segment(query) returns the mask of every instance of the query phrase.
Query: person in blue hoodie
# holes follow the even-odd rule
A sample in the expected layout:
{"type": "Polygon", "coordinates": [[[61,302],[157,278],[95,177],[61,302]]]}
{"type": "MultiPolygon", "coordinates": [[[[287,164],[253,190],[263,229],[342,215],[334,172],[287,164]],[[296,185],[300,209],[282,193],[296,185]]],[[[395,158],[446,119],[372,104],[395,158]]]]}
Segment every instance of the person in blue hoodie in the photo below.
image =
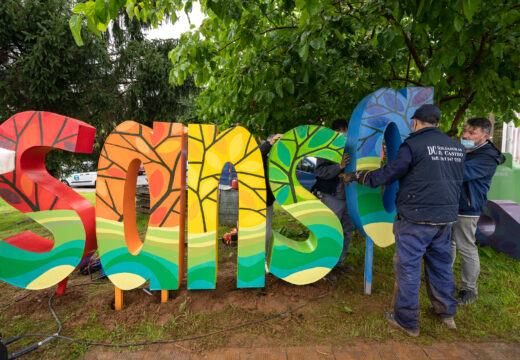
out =
{"type": "Polygon", "coordinates": [[[451,254],[454,263],[457,249],[461,259],[461,286],[457,299],[458,305],[465,305],[473,303],[476,299],[478,294],[477,281],[480,271],[480,265],[477,245],[475,236],[478,220],[486,205],[488,191],[490,187],[492,178],[498,165],[504,162],[504,157],[489,139],[491,131],[491,122],[486,118],[472,118],[466,122],[461,139],[461,143],[466,149],[466,160],[464,164],[464,174],[459,203],[459,212],[458,219],[452,230],[452,239],[451,254]]]}

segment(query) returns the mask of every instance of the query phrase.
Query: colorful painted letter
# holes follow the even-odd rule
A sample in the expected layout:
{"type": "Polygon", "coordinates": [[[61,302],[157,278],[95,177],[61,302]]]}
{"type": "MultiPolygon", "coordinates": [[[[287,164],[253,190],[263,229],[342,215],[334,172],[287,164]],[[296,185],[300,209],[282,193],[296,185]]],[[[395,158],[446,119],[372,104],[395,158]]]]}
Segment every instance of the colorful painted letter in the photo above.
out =
{"type": "Polygon", "coordinates": [[[190,124],[188,132],[189,136],[188,143],[188,289],[214,289],[216,284],[217,264],[218,185],[221,172],[226,162],[231,162],[234,166],[239,180],[238,249],[238,264],[237,287],[264,287],[265,271],[264,267],[265,251],[265,224],[266,208],[265,199],[266,193],[264,172],[261,154],[257,143],[250,133],[244,127],[235,127],[218,134],[216,125],[202,125],[190,124]]]}
{"type": "MultiPolygon", "coordinates": [[[[386,144],[388,161],[394,158],[403,139],[407,137],[412,130],[411,117],[417,108],[422,105],[433,101],[433,88],[426,88],[410,87],[398,91],[391,89],[381,89],[364,98],[356,107],[350,119],[347,137],[347,149],[352,159],[346,171],[367,170],[375,170],[381,166],[381,153],[384,138],[386,144]]],[[[347,200],[350,216],[357,229],[378,246],[385,247],[395,243],[392,228],[395,215],[395,197],[398,187],[396,182],[386,187],[382,196],[380,188],[374,189],[357,184],[352,184],[346,188],[347,194],[347,200]]]]}
{"type": "Polygon", "coordinates": [[[285,210],[310,230],[310,237],[305,241],[296,241],[288,238],[274,231],[270,249],[269,270],[272,274],[291,283],[301,285],[312,283],[322,278],[335,266],[341,254],[343,243],[343,233],[340,221],[333,212],[299,183],[296,176],[296,165],[307,156],[318,157],[340,163],[345,144],[345,138],[341,134],[326,128],[315,126],[300,126],[286,133],[271,149],[269,157],[269,179],[271,188],[277,200],[285,210]]]}
{"type": "Polygon", "coordinates": [[[155,122],[152,129],[132,121],[127,121],[117,126],[107,139],[100,155],[96,188],[96,221],[100,258],[104,271],[117,288],[128,291],[139,286],[149,279],[151,290],[169,290],[178,289],[183,275],[184,245],[185,175],[185,127],[181,124],[155,122]],[[150,193],[150,218],[144,242],[141,242],[137,229],[135,211],[135,196],[138,171],[142,162],[148,176],[150,193]]]}
{"type": "Polygon", "coordinates": [[[497,251],[504,253],[515,259],[520,260],[520,204],[513,201],[503,200],[489,200],[483,214],[480,218],[478,224],[477,240],[483,245],[489,245],[497,251]]]}
{"type": "Polygon", "coordinates": [[[30,289],[41,289],[50,287],[67,278],[82,259],[91,255],[96,250],[94,207],[83,197],[47,173],[45,166],[45,155],[54,148],[79,153],[91,153],[96,132],[93,127],[78,120],[47,112],[24,112],[15,115],[0,126],[0,146],[16,152],[16,168],[11,172],[0,176],[0,196],[8,203],[51,231],[55,241],[46,239],[28,231],[10,237],[0,242],[0,279],[15,286],[30,289]]]}

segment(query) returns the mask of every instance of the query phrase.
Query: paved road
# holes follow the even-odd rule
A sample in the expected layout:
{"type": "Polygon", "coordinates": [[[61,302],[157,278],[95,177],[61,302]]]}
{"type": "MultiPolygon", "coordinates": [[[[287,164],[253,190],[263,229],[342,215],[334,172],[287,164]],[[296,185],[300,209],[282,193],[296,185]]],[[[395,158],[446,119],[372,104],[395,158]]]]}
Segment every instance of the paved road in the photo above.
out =
{"type": "Polygon", "coordinates": [[[256,359],[304,360],[324,359],[353,360],[361,359],[372,360],[400,359],[419,360],[439,360],[450,359],[471,360],[478,359],[501,360],[520,360],[520,343],[504,343],[498,342],[476,343],[461,342],[439,343],[432,345],[419,345],[396,342],[390,342],[380,343],[359,341],[355,344],[346,346],[314,346],[266,348],[232,348],[218,349],[208,353],[194,353],[180,344],[173,344],[159,345],[138,350],[130,351],[126,350],[119,352],[103,349],[90,350],[83,359],[90,360],[121,359],[129,360],[136,359],[256,359]]]}
{"type": "Polygon", "coordinates": [[[96,188],[94,187],[71,187],[77,192],[95,192],[96,188]]]}

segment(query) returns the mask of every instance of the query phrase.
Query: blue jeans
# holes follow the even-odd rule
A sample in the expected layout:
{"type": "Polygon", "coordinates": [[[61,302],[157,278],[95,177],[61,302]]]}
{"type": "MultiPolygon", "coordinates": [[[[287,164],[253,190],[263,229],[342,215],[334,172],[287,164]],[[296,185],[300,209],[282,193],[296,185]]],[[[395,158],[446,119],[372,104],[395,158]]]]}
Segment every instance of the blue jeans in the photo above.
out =
{"type": "Polygon", "coordinates": [[[396,252],[394,256],[394,270],[398,285],[398,292],[394,308],[395,320],[406,329],[418,329],[419,305],[419,293],[421,282],[421,260],[424,259],[425,278],[427,293],[436,313],[443,317],[450,317],[456,314],[457,303],[454,297],[455,285],[451,266],[452,258],[450,253],[451,243],[451,231],[452,225],[438,225],[418,224],[402,219],[395,218],[393,229],[396,243],[396,252]]]}

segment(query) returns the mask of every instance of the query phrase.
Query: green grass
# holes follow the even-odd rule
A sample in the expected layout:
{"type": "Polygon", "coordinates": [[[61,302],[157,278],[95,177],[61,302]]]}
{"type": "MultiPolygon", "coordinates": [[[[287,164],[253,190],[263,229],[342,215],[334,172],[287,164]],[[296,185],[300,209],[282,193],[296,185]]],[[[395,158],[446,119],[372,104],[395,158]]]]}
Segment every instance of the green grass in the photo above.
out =
{"type": "MultiPolygon", "coordinates": [[[[383,311],[389,309],[394,283],[392,260],[395,246],[374,249],[372,296],[363,295],[364,238],[355,234],[346,261],[357,269],[354,273],[339,276],[329,296],[284,317],[193,341],[180,343],[194,351],[214,349],[220,347],[259,346],[259,339],[264,339],[260,346],[283,346],[317,344],[348,344],[360,339],[404,341],[411,343],[428,344],[440,341],[520,341],[520,262],[495,252],[490,247],[480,248],[481,272],[479,283],[479,298],[474,304],[458,309],[456,320],[458,327],[457,331],[448,331],[426,313],[430,304],[423,285],[420,294],[420,315],[421,337],[412,339],[389,327],[381,315],[383,311]]],[[[73,304],[65,305],[65,299],[56,298],[55,307],[64,325],[63,335],[95,342],[106,342],[109,338],[112,343],[134,342],[176,338],[207,333],[237,324],[261,319],[266,316],[302,303],[303,299],[289,300],[298,287],[280,281],[278,287],[268,287],[263,291],[252,289],[231,290],[236,300],[228,300],[229,304],[217,311],[194,312],[189,305],[206,292],[181,290],[172,293],[175,298],[164,304],[154,303],[144,310],[137,310],[135,302],[126,305],[126,313],[113,311],[107,303],[95,303],[96,299],[103,296],[109,300],[114,288],[109,284],[70,289],[67,296],[77,298],[73,304]],[[264,311],[241,307],[242,298],[283,303],[280,309],[264,311]],[[126,316],[136,312],[139,317],[138,322],[128,323],[126,316]],[[167,307],[166,321],[159,322],[161,310],[167,307]],[[79,312],[85,321],[71,325],[79,312]],[[114,325],[108,328],[102,319],[108,319],[114,325]],[[283,289],[277,294],[274,289],[283,289]]],[[[30,307],[30,311],[18,309],[16,305],[9,305],[0,311],[0,331],[7,337],[29,333],[54,333],[57,327],[48,311],[46,302],[53,289],[34,292],[21,302],[30,307]],[[32,306],[35,301],[41,304],[32,306]]],[[[24,230],[38,231],[39,225],[25,220],[29,219],[0,201],[0,213],[4,215],[0,228],[0,236],[4,238],[24,230]]],[[[91,348],[82,345],[72,344],[59,340],[28,356],[28,358],[71,358],[81,356],[91,348]]],[[[309,233],[278,206],[275,205],[274,230],[285,231],[285,235],[302,240],[309,233]]],[[[29,293],[0,282],[0,306],[29,293]]],[[[219,263],[236,264],[236,246],[229,247],[219,242],[219,263]]],[[[460,283],[460,262],[458,259],[454,268],[456,283],[460,283]]],[[[214,302],[224,301],[227,294],[221,292],[208,300],[214,302]]],[[[71,283],[85,282],[88,278],[72,276],[71,283]]],[[[138,224],[146,225],[147,216],[138,215],[138,224]]],[[[219,236],[230,230],[230,226],[219,226],[219,236]]],[[[94,193],[82,193],[89,201],[94,202],[94,193]]],[[[24,339],[17,347],[30,343],[34,339],[24,339]]],[[[216,295],[219,287],[218,279],[216,295]]]]}

